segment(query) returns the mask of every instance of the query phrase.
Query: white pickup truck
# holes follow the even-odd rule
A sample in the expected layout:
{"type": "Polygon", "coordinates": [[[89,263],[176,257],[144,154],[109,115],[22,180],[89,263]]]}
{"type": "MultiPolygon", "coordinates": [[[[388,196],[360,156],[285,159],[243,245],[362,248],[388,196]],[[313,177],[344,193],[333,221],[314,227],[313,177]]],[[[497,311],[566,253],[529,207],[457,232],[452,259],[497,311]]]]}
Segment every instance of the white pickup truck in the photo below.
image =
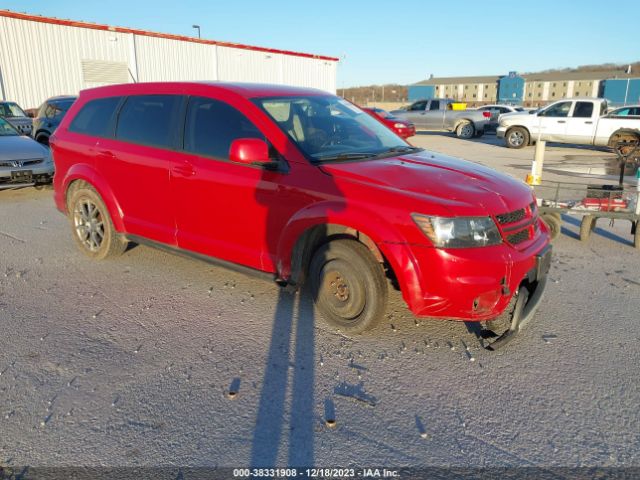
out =
{"type": "Polygon", "coordinates": [[[606,99],[590,98],[576,98],[557,101],[534,113],[512,113],[500,117],[497,132],[497,137],[505,139],[506,146],[510,148],[522,148],[538,140],[565,143],[614,147],[628,133],[640,135],[640,120],[637,116],[617,115],[615,111],[606,115],[607,103],[606,99]]]}

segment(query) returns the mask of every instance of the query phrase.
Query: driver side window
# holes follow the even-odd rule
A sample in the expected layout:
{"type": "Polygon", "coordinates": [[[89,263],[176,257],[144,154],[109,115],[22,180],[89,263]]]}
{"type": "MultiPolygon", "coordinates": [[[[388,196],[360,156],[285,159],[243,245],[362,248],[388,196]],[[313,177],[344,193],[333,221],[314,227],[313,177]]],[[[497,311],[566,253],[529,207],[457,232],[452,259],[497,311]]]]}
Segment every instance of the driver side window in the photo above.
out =
{"type": "Polygon", "coordinates": [[[427,101],[420,101],[413,104],[409,107],[409,111],[424,111],[426,107],[427,103],[427,101]]]}
{"type": "Polygon", "coordinates": [[[556,104],[540,113],[539,116],[559,118],[562,117],[567,117],[571,107],[572,102],[562,102],[557,104],[556,104]]]}

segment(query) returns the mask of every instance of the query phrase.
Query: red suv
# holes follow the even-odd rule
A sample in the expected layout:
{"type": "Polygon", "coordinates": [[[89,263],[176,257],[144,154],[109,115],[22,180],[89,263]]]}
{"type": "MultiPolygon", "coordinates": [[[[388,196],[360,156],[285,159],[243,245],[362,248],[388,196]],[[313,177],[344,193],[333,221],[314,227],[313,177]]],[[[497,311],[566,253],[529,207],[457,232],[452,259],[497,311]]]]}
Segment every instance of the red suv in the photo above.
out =
{"type": "Polygon", "coordinates": [[[251,271],[266,272],[279,283],[299,286],[307,281],[319,310],[328,322],[350,333],[366,330],[383,317],[387,300],[388,277],[399,287],[410,310],[416,315],[473,321],[489,321],[500,315],[516,296],[517,300],[508,336],[532,316],[540,300],[550,260],[549,232],[540,220],[532,190],[522,182],[479,165],[410,146],[375,119],[344,99],[316,90],[266,85],[182,82],[116,85],[83,91],[50,140],[56,168],[54,183],[56,207],[70,218],[74,241],[83,252],[97,260],[123,253],[128,241],[153,245],[251,271]]]}

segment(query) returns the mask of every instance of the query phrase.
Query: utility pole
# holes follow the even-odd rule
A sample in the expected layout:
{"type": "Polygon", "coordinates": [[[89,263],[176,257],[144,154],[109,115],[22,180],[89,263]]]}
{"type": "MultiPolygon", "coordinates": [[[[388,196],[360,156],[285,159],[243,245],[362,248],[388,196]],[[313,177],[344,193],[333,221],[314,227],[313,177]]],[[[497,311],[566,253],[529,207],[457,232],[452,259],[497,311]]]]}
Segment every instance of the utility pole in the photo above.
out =
{"type": "Polygon", "coordinates": [[[199,40],[201,38],[200,27],[199,25],[194,25],[196,24],[192,25],[192,28],[197,29],[198,35],[199,40]]]}

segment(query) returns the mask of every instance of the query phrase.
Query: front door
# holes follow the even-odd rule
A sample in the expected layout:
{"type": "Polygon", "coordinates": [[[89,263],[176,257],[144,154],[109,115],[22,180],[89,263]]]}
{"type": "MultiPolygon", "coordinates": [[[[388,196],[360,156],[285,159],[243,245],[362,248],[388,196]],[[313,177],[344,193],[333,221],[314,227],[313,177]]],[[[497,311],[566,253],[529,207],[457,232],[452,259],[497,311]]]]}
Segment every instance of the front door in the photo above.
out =
{"type": "Polygon", "coordinates": [[[265,138],[258,128],[244,115],[235,108],[223,101],[204,97],[191,97],[186,111],[183,151],[176,154],[171,169],[171,188],[177,226],[177,240],[180,248],[266,271],[273,271],[274,266],[265,261],[264,253],[274,248],[268,245],[267,230],[276,228],[270,223],[285,173],[276,171],[268,171],[260,167],[229,161],[229,149],[233,140],[240,138],[265,138]]]}
{"type": "Polygon", "coordinates": [[[562,140],[566,132],[567,120],[572,104],[571,100],[570,101],[559,102],[542,111],[537,114],[538,122],[532,126],[531,133],[531,139],[536,140],[539,134],[542,140],[552,141],[557,140],[562,140]]]}

